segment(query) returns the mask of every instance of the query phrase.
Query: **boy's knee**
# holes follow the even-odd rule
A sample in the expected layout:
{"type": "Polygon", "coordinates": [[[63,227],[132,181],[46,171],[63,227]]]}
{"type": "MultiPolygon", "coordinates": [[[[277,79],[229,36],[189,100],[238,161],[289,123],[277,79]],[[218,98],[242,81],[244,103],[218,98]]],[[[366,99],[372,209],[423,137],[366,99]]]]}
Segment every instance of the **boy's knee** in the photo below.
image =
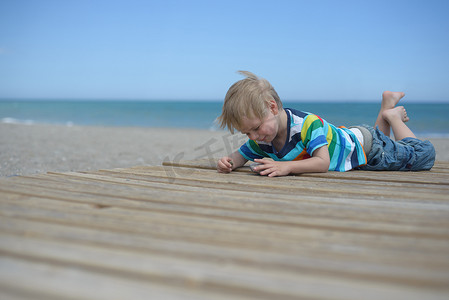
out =
{"type": "Polygon", "coordinates": [[[434,147],[432,143],[428,140],[424,141],[418,139],[412,138],[406,138],[398,143],[403,143],[411,147],[413,152],[413,162],[408,164],[406,167],[409,170],[414,171],[429,170],[433,167],[435,160],[436,156],[436,152],[434,147]]]}

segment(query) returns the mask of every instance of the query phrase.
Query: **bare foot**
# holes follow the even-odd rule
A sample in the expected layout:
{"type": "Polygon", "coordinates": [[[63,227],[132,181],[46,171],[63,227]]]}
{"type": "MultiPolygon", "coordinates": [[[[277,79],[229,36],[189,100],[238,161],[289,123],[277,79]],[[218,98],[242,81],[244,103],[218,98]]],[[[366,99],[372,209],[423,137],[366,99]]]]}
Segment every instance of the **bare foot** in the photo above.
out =
{"type": "Polygon", "coordinates": [[[400,119],[404,123],[409,121],[409,118],[407,114],[406,110],[403,106],[400,106],[384,110],[382,114],[382,116],[387,122],[391,124],[391,121],[396,118],[396,119],[400,119]]]}
{"type": "Polygon", "coordinates": [[[405,96],[405,93],[401,92],[397,92],[385,91],[382,95],[382,101],[381,106],[382,110],[385,110],[394,108],[400,100],[402,98],[405,96]]]}

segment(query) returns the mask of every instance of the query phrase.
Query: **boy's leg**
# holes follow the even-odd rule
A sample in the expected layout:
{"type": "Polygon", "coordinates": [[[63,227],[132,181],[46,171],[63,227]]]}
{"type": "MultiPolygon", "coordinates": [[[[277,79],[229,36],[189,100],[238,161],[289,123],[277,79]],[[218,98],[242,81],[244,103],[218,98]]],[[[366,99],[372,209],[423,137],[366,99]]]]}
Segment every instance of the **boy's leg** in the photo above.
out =
{"type": "Polygon", "coordinates": [[[390,125],[393,131],[396,141],[401,140],[408,137],[417,138],[414,134],[408,127],[405,122],[409,120],[406,110],[403,106],[399,106],[392,109],[386,110],[383,111],[383,117],[386,122],[390,125]]]}
{"type": "Polygon", "coordinates": [[[384,92],[380,111],[375,125],[380,127],[378,131],[385,130],[384,134],[380,134],[376,129],[373,133],[373,146],[368,158],[368,163],[360,168],[364,170],[390,170],[411,171],[428,170],[432,168],[435,158],[435,149],[429,141],[422,141],[418,140],[411,130],[405,124],[409,119],[403,106],[394,107],[405,94],[396,92],[384,92]],[[396,142],[388,137],[392,128],[396,140],[401,140],[396,142]]]}
{"type": "MultiPolygon", "coordinates": [[[[375,123],[374,128],[379,127],[379,130],[383,132],[386,136],[390,136],[390,124],[386,119],[385,120],[383,115],[385,111],[395,108],[395,107],[399,101],[405,94],[401,92],[394,92],[387,91],[383,92],[382,97],[381,107],[375,123]]],[[[409,120],[408,119],[403,121],[405,122],[409,120]]]]}

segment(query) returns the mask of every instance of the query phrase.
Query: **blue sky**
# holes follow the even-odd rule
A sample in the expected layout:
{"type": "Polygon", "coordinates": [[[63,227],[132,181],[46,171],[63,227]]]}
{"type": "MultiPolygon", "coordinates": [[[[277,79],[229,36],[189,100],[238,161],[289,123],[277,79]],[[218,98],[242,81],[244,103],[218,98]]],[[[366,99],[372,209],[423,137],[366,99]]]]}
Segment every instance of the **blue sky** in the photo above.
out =
{"type": "Polygon", "coordinates": [[[449,101],[449,1],[424,0],[420,1],[299,1],[172,1],[54,0],[0,0],[0,98],[151,99],[161,100],[170,99],[222,100],[230,85],[241,78],[236,70],[248,70],[268,79],[284,100],[377,100],[383,90],[401,90],[406,92],[409,100],[432,101],[449,101]]]}

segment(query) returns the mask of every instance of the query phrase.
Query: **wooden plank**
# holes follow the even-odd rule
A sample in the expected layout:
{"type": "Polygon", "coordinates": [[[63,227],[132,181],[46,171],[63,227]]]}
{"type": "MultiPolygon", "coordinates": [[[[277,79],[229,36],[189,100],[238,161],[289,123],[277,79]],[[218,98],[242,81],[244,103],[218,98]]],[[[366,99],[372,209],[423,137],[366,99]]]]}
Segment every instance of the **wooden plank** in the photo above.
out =
{"type": "MultiPolygon", "coordinates": [[[[447,232],[443,230],[444,226],[448,224],[447,213],[441,213],[440,210],[434,212],[425,219],[413,218],[413,214],[406,218],[398,220],[396,211],[388,218],[385,210],[376,215],[373,211],[373,208],[365,209],[364,217],[360,219],[360,210],[356,211],[341,209],[340,213],[334,212],[334,217],[325,212],[321,217],[316,214],[309,215],[299,212],[281,213],[273,214],[270,210],[262,211],[248,211],[240,210],[238,211],[220,210],[209,207],[200,207],[186,204],[182,205],[178,204],[173,204],[169,205],[162,203],[147,202],[136,208],[152,211],[157,211],[161,213],[175,213],[184,215],[189,214],[193,216],[211,216],[215,218],[237,220],[244,220],[247,222],[259,222],[273,224],[286,224],[289,226],[303,226],[324,228],[328,227],[341,230],[355,230],[376,233],[382,232],[392,234],[424,234],[444,238],[447,232]],[[368,217],[371,223],[366,223],[368,217]]],[[[102,202],[95,204],[117,207],[117,203],[108,202],[102,202]]],[[[52,198],[53,189],[49,191],[44,192],[43,197],[52,198]]],[[[128,195],[135,198],[135,196],[127,188],[126,193],[122,193],[122,197],[128,195]]],[[[104,185],[103,191],[107,193],[106,197],[115,197],[107,192],[110,189],[104,185]]],[[[70,200],[74,203],[79,202],[78,196],[76,195],[70,200]]],[[[37,191],[32,190],[29,196],[37,194],[37,191]]],[[[99,199],[94,189],[94,199],[99,199]]],[[[64,193],[55,198],[65,197],[64,193]]],[[[83,202],[92,204],[89,199],[83,202]]],[[[83,193],[89,192],[83,187],[83,193]]],[[[187,198],[190,196],[184,195],[180,197],[187,198]]],[[[54,186],[59,186],[62,184],[58,183],[54,186]]],[[[320,211],[319,207],[314,210],[320,211]]],[[[160,195],[156,193],[156,198],[160,195]]],[[[405,214],[402,210],[400,214],[405,214]]],[[[302,206],[299,210],[303,210],[302,206]]]]}
{"type": "Polygon", "coordinates": [[[263,299],[291,299],[304,296],[326,297],[330,298],[337,293],[347,299],[359,299],[364,294],[376,291],[375,296],[382,295],[389,299],[396,295],[407,295],[413,299],[418,299],[417,295],[423,297],[424,293],[428,295],[429,291],[441,297],[447,293],[447,284],[443,273],[439,278],[434,271],[430,278],[423,276],[417,278],[401,269],[389,268],[393,275],[389,280],[395,280],[394,285],[389,282],[378,282],[358,280],[354,278],[337,277],[323,273],[317,276],[312,273],[294,272],[287,270],[280,272],[264,269],[257,265],[248,266],[227,262],[225,268],[220,264],[203,261],[197,261],[171,256],[155,255],[104,248],[30,238],[24,238],[2,234],[0,239],[4,242],[1,252],[3,256],[19,259],[24,261],[41,262],[50,265],[64,266],[86,270],[86,273],[99,273],[111,275],[123,278],[132,278],[137,281],[145,281],[172,286],[176,288],[200,287],[206,291],[226,291],[231,295],[235,293],[263,299]],[[320,289],[310,290],[310,286],[320,286],[320,289]],[[396,273],[400,271],[401,277],[396,273]]]}
{"type": "MultiPolygon", "coordinates": [[[[181,166],[192,167],[196,167],[208,169],[216,169],[216,164],[219,158],[215,158],[213,159],[207,159],[189,160],[169,161],[165,161],[164,160],[163,165],[181,166]]],[[[439,169],[444,171],[445,172],[449,171],[449,162],[441,161],[436,161],[431,171],[430,172],[435,169],[439,169]]],[[[241,171],[245,170],[250,171],[248,166],[251,162],[250,160],[245,166],[245,167],[240,168],[241,171]]]]}
{"type": "Polygon", "coordinates": [[[99,289],[97,296],[90,282],[129,288],[117,288],[117,293],[125,298],[147,298],[153,289],[158,298],[177,299],[183,295],[188,299],[235,299],[295,299],[300,298],[353,299],[446,299],[449,295],[449,205],[447,175],[449,164],[436,164],[437,171],[413,173],[375,172],[326,173],[324,177],[310,176],[270,178],[255,175],[245,170],[227,175],[217,173],[214,169],[175,166],[130,168],[80,173],[57,173],[0,180],[0,288],[9,296],[17,298],[35,295],[37,299],[80,298],[109,298],[113,292],[99,289]]]}
{"type": "MultiPolygon", "coordinates": [[[[370,182],[372,185],[381,186],[390,185],[415,187],[420,186],[431,187],[434,189],[449,189],[449,181],[445,183],[443,179],[449,179],[449,175],[445,177],[440,175],[434,177],[440,178],[439,182],[430,182],[428,179],[422,182],[419,177],[419,172],[377,172],[356,171],[345,173],[332,172],[321,174],[306,174],[299,176],[290,176],[282,177],[282,180],[293,180],[296,182],[302,181],[311,182],[324,182],[329,183],[336,182],[340,184],[347,183],[347,184],[364,183],[366,184],[366,180],[380,175],[379,182],[370,182]],[[404,180],[392,180],[387,176],[392,174],[395,177],[400,177],[404,180]],[[408,175],[408,179],[403,177],[408,175]],[[351,173],[351,176],[346,175],[351,173]],[[346,174],[343,176],[339,175],[346,174]]],[[[204,173],[214,177],[230,175],[228,174],[219,174],[214,170],[203,168],[194,168],[176,167],[167,165],[163,169],[166,176],[176,178],[176,175],[191,173],[192,175],[198,173],[204,173]]],[[[127,168],[108,170],[103,170],[103,172],[111,173],[118,172],[125,172],[131,174],[144,174],[156,171],[155,167],[135,167],[131,168],[127,168]]],[[[267,177],[258,175],[252,172],[241,171],[231,174],[236,177],[242,179],[258,179],[267,177]]],[[[431,172],[427,172],[424,176],[428,177],[431,172]]],[[[272,178],[272,180],[277,178],[272,178]]]]}
{"type": "MultiPolygon", "coordinates": [[[[83,227],[40,221],[6,217],[6,221],[0,224],[0,231],[16,235],[91,245],[98,245],[110,248],[115,248],[146,253],[163,254],[196,259],[215,261],[234,261],[240,264],[256,264],[280,270],[288,269],[300,271],[310,267],[309,260],[315,261],[313,265],[316,270],[324,267],[329,271],[340,272],[332,262],[338,259],[340,263],[351,261],[353,265],[360,261],[364,264],[385,264],[420,269],[449,269],[446,254],[448,249],[447,244],[437,241],[430,246],[430,240],[415,247],[410,251],[406,251],[402,248],[395,248],[393,239],[388,246],[384,241],[382,248],[361,243],[357,245],[351,241],[336,240],[332,242],[323,240],[324,245],[321,250],[314,245],[309,244],[310,238],[304,241],[300,248],[296,249],[294,253],[282,253],[256,248],[251,249],[232,247],[224,247],[207,243],[167,239],[155,237],[150,234],[132,234],[100,229],[83,227]],[[436,248],[445,249],[442,253],[436,248]],[[331,267],[326,266],[331,262],[331,267]],[[350,249],[350,253],[346,253],[350,249]]],[[[401,243],[395,242],[397,247],[400,243],[403,248],[405,238],[401,238],[401,243]]],[[[412,246],[414,241],[407,241],[412,246]]]]}
{"type": "MultiPolygon", "coordinates": [[[[360,180],[360,179],[373,181],[406,182],[410,182],[436,184],[441,184],[445,185],[449,184],[449,173],[437,171],[407,172],[396,172],[390,171],[384,172],[362,171],[353,171],[349,172],[336,172],[318,173],[302,174],[297,176],[306,177],[335,178],[356,179],[360,180]]],[[[209,169],[216,170],[215,163],[207,159],[201,160],[172,162],[174,161],[167,161],[163,163],[164,166],[169,167],[171,166],[176,167],[197,168],[204,169],[209,169]]],[[[236,170],[237,171],[246,173],[251,172],[249,167],[245,166],[236,170]]],[[[446,171],[447,167],[443,167],[446,171]]]]}
{"type": "MultiPolygon", "coordinates": [[[[281,179],[277,178],[270,178],[254,175],[231,174],[233,175],[215,173],[214,171],[177,169],[175,174],[171,176],[167,175],[163,170],[153,168],[140,171],[124,169],[120,170],[103,171],[96,174],[121,178],[142,180],[146,181],[175,183],[181,185],[208,187],[213,187],[217,189],[248,190],[255,192],[265,190],[268,192],[274,189],[280,194],[295,195],[293,189],[297,190],[297,195],[302,197],[310,194],[303,192],[308,190],[314,192],[310,195],[316,194],[323,196],[330,195],[334,198],[345,198],[348,196],[360,195],[369,197],[370,195],[388,197],[392,198],[409,199],[417,198],[421,199],[424,194],[429,200],[434,199],[442,199],[446,200],[449,190],[449,186],[427,184],[423,185],[402,183],[373,183],[366,185],[366,182],[361,180],[340,180],[308,178],[286,177],[281,179]],[[429,188],[432,188],[432,194],[428,195],[429,188]],[[367,186],[361,187],[362,183],[367,186]],[[400,193],[391,193],[392,191],[400,193]],[[392,190],[388,190],[391,186],[392,190]]],[[[78,173],[72,175],[80,176],[78,173]]]]}
{"type": "MultiPolygon", "coordinates": [[[[53,203],[49,202],[50,203],[46,206],[51,207],[52,209],[53,212],[55,207],[55,206],[53,203]]],[[[42,205],[45,203],[41,202],[38,204],[40,208],[44,207],[47,205],[42,205]]],[[[259,234],[264,235],[264,238],[268,237],[267,236],[265,231],[263,231],[259,234]]],[[[30,204],[26,202],[22,204],[27,207],[30,207],[30,204]]],[[[180,225],[184,226],[188,226],[189,222],[180,225]]],[[[118,227],[119,228],[123,228],[123,224],[119,224],[118,227]]],[[[63,211],[68,209],[65,207],[64,207],[60,209],[63,211]]],[[[287,236],[287,239],[294,238],[296,238],[293,236],[291,237],[287,236]]],[[[107,216],[105,215],[101,218],[106,218],[107,216]]],[[[251,232],[255,232],[253,228],[251,232]]],[[[63,219],[66,217],[62,216],[62,220],[63,219]]],[[[87,222],[83,221],[83,225],[84,224],[87,222]]],[[[73,216],[73,212],[72,211],[71,216],[73,216]]],[[[220,228],[223,225],[219,225],[220,228]]],[[[282,229],[283,233],[285,229],[282,229]]],[[[241,224],[237,225],[240,226],[241,226],[241,224]]],[[[77,217],[74,219],[78,218],[80,217],[77,217]]],[[[163,221],[159,221],[157,222],[161,222],[163,221]]],[[[201,233],[199,234],[203,234],[205,233],[201,233]]],[[[17,215],[14,216],[17,217],[17,215]]],[[[210,224],[206,225],[209,226],[209,225],[210,224]]],[[[276,233],[277,232],[273,233],[276,234],[276,233]]]]}
{"type": "MultiPolygon", "coordinates": [[[[449,175],[439,174],[441,173],[436,174],[432,172],[381,172],[359,171],[353,171],[349,172],[338,172],[316,173],[304,174],[296,176],[288,176],[282,178],[300,178],[302,179],[310,177],[315,178],[335,179],[356,180],[372,181],[389,182],[424,184],[441,185],[445,186],[449,185],[449,175]]],[[[207,169],[201,167],[201,162],[192,161],[179,164],[180,167],[184,167],[191,172],[194,173],[192,168],[207,169]]],[[[174,171],[179,172],[180,168],[173,168],[178,166],[167,163],[164,163],[165,167],[165,171],[167,174],[176,175],[174,171]]],[[[231,173],[236,175],[244,173],[253,173],[242,167],[242,172],[231,173]]],[[[138,167],[134,168],[130,168],[134,171],[143,170],[147,169],[144,167],[138,167]]],[[[265,176],[257,176],[261,178],[265,178],[265,176]]],[[[210,168],[209,168],[209,170],[215,170],[210,168]]]]}
{"type": "MultiPolygon", "coordinates": [[[[0,255],[0,268],[9,272],[0,272],[0,288],[3,299],[18,299],[49,300],[72,299],[76,300],[83,299],[130,299],[156,299],[179,300],[191,299],[208,300],[222,300],[229,299],[229,295],[208,291],[195,287],[195,282],[186,282],[184,287],[180,287],[144,279],[105,272],[98,270],[83,269],[80,265],[65,263],[57,263],[28,257],[22,258],[0,255]]],[[[233,299],[248,299],[237,294],[233,294],[233,299]]]]}
{"type": "Polygon", "coordinates": [[[434,238],[441,239],[440,235],[435,237],[435,227],[428,227],[427,234],[420,233],[422,240],[415,240],[419,234],[415,232],[416,227],[421,231],[419,224],[403,225],[406,231],[392,233],[390,228],[385,234],[377,228],[373,231],[354,229],[343,227],[337,223],[326,226],[306,226],[302,223],[310,223],[310,219],[298,216],[299,226],[292,227],[293,225],[287,222],[279,223],[264,221],[265,215],[261,215],[258,219],[250,219],[241,217],[223,218],[217,219],[216,214],[202,215],[178,215],[173,212],[147,211],[140,209],[140,214],[131,209],[124,210],[116,208],[100,209],[100,211],[89,204],[64,203],[60,204],[53,200],[25,198],[29,201],[20,201],[21,197],[13,197],[11,204],[5,202],[2,206],[2,215],[17,218],[22,218],[76,225],[82,221],[80,226],[112,230],[129,233],[146,234],[152,234],[158,237],[163,237],[181,239],[194,239],[200,237],[202,242],[224,245],[238,245],[248,247],[254,247],[264,246],[267,250],[277,249],[277,245],[282,245],[282,251],[304,247],[303,242],[314,241],[314,247],[326,248],[334,242],[349,242],[356,239],[368,248],[387,247],[395,248],[398,241],[403,247],[406,240],[410,237],[409,244],[416,251],[429,251],[427,244],[434,244],[434,250],[440,252],[447,253],[448,246],[447,242],[439,243],[434,238]],[[131,215],[140,223],[139,227],[135,229],[133,221],[118,217],[131,215]],[[382,243],[375,239],[376,236],[382,236],[382,243]],[[266,244],[269,237],[273,237],[270,244],[266,244]],[[251,236],[247,237],[247,232],[251,232],[251,236]],[[227,238],[232,232],[232,239],[227,238]]]}
{"type": "MultiPolygon", "coordinates": [[[[75,176],[57,175],[40,176],[35,178],[22,177],[19,183],[10,182],[2,187],[4,191],[14,191],[22,193],[30,191],[31,187],[40,187],[44,189],[51,189],[54,193],[57,189],[61,189],[61,193],[70,192],[81,192],[80,197],[87,192],[94,194],[99,193],[103,195],[116,196],[139,200],[158,201],[167,197],[164,191],[170,191],[179,196],[165,200],[181,204],[207,206],[230,207],[237,209],[244,209],[247,204],[254,210],[285,212],[299,213],[312,210],[312,205],[323,211],[323,204],[327,204],[333,209],[340,205],[348,206],[348,199],[310,195],[303,195],[299,198],[294,195],[282,194],[276,195],[276,202],[266,198],[267,189],[260,192],[250,192],[242,190],[221,190],[216,186],[207,188],[156,182],[145,180],[130,179],[124,174],[125,178],[108,176],[93,174],[76,174],[75,176]],[[297,210],[291,211],[298,204],[302,205],[297,210]],[[306,203],[310,207],[303,207],[306,203]]],[[[391,201],[387,198],[370,201],[359,201],[352,207],[366,207],[371,212],[375,209],[382,208],[381,214],[389,213],[391,207],[401,206],[404,210],[416,208],[420,214],[421,210],[429,210],[437,214],[449,209],[449,205],[442,203],[434,203],[424,205],[420,203],[399,203],[391,201]]],[[[361,213],[368,213],[368,211],[361,211],[361,213]]]]}
{"type": "MultiPolygon", "coordinates": [[[[290,200],[288,204],[284,209],[285,201],[289,198],[284,196],[284,201],[280,204],[281,198],[274,203],[260,199],[263,194],[257,194],[251,193],[250,197],[244,192],[228,192],[225,198],[221,199],[223,192],[217,195],[212,189],[199,195],[195,193],[188,193],[185,195],[177,193],[175,198],[178,204],[184,203],[185,205],[192,206],[198,205],[203,206],[212,206],[216,205],[219,200],[218,207],[226,207],[230,209],[229,204],[239,208],[245,206],[253,207],[257,205],[257,211],[280,212],[284,211],[294,214],[303,214],[309,212],[311,216],[318,216],[317,214],[323,215],[323,217],[327,217],[329,210],[335,210],[337,204],[343,205],[347,205],[349,200],[339,202],[332,199],[324,203],[332,204],[325,211],[322,205],[317,205],[313,198],[309,201],[310,205],[305,206],[304,201],[308,201],[301,197],[301,202],[296,199],[290,200]],[[292,210],[298,203],[302,203],[296,210],[292,210]],[[271,203],[265,208],[262,204],[271,203]]],[[[164,194],[156,190],[144,190],[138,194],[133,191],[127,190],[121,193],[116,191],[114,185],[106,187],[98,187],[98,189],[111,190],[111,195],[118,192],[118,195],[133,197],[137,200],[149,200],[157,202],[159,201],[154,199],[159,199],[164,194]],[[154,195],[151,199],[148,197],[154,195]]],[[[444,210],[447,210],[447,206],[441,205],[430,205],[424,206],[419,204],[417,208],[411,205],[402,205],[401,214],[405,214],[409,211],[416,209],[424,209],[432,211],[433,215],[430,217],[436,220],[445,218],[444,210]],[[437,217],[440,213],[440,218],[437,217]]],[[[373,215],[373,217],[381,220],[383,215],[386,215],[392,206],[394,207],[391,202],[381,202],[376,204],[379,206],[388,205],[376,215],[373,202],[365,206],[355,214],[367,216],[373,215]]],[[[414,215],[409,215],[410,218],[414,219],[420,211],[416,210],[414,215]]],[[[28,189],[34,184],[27,182],[26,184],[28,189]]],[[[111,205],[104,202],[99,202],[98,205],[111,205]]],[[[83,191],[87,188],[83,186],[78,189],[83,191]]],[[[353,209],[357,208],[362,204],[358,203],[353,209]]],[[[58,182],[56,185],[64,185],[58,182]]],[[[41,184],[47,184],[45,181],[41,184]]],[[[64,194],[65,190],[60,193],[64,194]]],[[[169,201],[169,198],[164,201],[169,201]]],[[[95,189],[92,193],[95,193],[95,189]]]]}
{"type": "MultiPolygon", "coordinates": [[[[361,247],[376,249],[385,247],[399,250],[407,244],[419,253],[429,248],[426,244],[433,245],[435,254],[440,253],[446,254],[448,247],[447,242],[434,234],[411,234],[415,230],[393,234],[389,231],[385,233],[372,231],[346,230],[336,227],[325,228],[306,226],[292,228],[287,226],[240,221],[224,220],[217,220],[213,218],[190,217],[152,213],[138,214],[132,212],[134,221],[123,218],[130,213],[122,214],[120,210],[105,212],[98,212],[75,209],[69,206],[51,206],[45,205],[45,201],[41,201],[35,206],[28,206],[33,209],[32,213],[17,205],[2,205],[2,216],[79,226],[142,235],[147,234],[156,237],[161,238],[191,241],[228,247],[257,248],[261,247],[267,251],[276,251],[284,253],[295,253],[299,250],[308,251],[303,243],[313,242],[313,251],[325,251],[333,243],[353,244],[352,240],[357,239],[357,245],[351,249],[357,249],[361,247]],[[139,227],[134,226],[139,222],[139,227]]],[[[350,257],[354,258],[355,253],[350,252],[350,257]]]]}
{"type": "Polygon", "coordinates": [[[330,181],[325,184],[315,180],[302,180],[304,177],[278,178],[270,178],[263,176],[248,174],[247,175],[241,174],[222,174],[212,171],[207,171],[199,169],[195,169],[177,168],[175,174],[169,174],[163,169],[146,168],[145,170],[122,169],[107,171],[108,176],[114,176],[110,173],[120,173],[129,178],[140,178],[132,176],[145,176],[146,180],[156,180],[160,182],[176,182],[180,184],[231,189],[241,189],[255,191],[267,190],[267,192],[275,190],[277,194],[302,195],[313,194],[326,195],[334,197],[355,197],[364,198],[365,196],[382,197],[389,197],[395,199],[406,199],[411,200],[416,199],[430,201],[436,201],[440,200],[445,201],[449,198],[447,185],[444,185],[440,188],[433,188],[430,194],[426,184],[416,184],[401,188],[397,187],[393,190],[386,189],[387,185],[384,184],[376,185],[372,183],[366,183],[362,186],[356,182],[347,181],[345,184],[341,184],[337,181],[330,181]]]}

